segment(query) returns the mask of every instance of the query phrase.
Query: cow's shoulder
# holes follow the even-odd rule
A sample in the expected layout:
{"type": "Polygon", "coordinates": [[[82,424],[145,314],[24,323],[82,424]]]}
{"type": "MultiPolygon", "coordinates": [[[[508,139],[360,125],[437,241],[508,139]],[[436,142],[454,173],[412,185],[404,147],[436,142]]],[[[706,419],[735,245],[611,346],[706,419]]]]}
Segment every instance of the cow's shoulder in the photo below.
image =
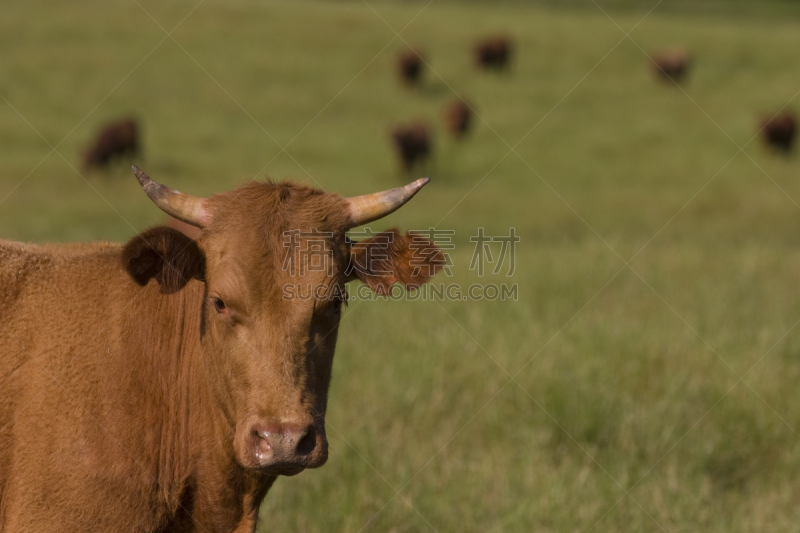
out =
{"type": "Polygon", "coordinates": [[[74,277],[96,277],[104,264],[108,269],[116,266],[116,259],[121,249],[119,244],[107,243],[95,243],[60,245],[42,245],[0,240],[0,305],[7,310],[14,307],[15,303],[33,286],[43,289],[63,286],[65,281],[74,277]]]}
{"type": "Polygon", "coordinates": [[[8,241],[0,241],[0,303],[4,309],[10,308],[19,297],[31,274],[49,266],[52,262],[52,256],[41,246],[8,241]]]}

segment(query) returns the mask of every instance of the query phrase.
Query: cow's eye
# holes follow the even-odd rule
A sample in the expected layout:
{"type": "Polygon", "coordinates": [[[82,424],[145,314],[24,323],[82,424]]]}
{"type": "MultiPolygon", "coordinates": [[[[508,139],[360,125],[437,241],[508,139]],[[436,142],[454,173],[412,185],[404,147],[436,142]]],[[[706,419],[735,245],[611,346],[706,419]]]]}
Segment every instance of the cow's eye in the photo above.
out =
{"type": "Polygon", "coordinates": [[[214,298],[213,300],[213,304],[215,309],[217,313],[223,313],[227,310],[226,304],[222,300],[218,298],[214,298]]]}

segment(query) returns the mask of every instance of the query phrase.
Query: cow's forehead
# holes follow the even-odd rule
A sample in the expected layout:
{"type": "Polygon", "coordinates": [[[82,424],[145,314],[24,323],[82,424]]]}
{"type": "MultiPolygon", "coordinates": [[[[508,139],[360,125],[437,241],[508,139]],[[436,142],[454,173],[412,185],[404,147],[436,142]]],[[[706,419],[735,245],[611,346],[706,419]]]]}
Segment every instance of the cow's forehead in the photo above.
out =
{"type": "Polygon", "coordinates": [[[209,208],[213,214],[212,221],[207,229],[209,234],[225,234],[229,236],[237,233],[258,237],[262,240],[271,240],[291,230],[330,232],[336,233],[346,231],[349,218],[346,201],[337,195],[324,192],[320,190],[291,183],[257,183],[253,182],[231,191],[213,196],[208,199],[209,208]]]}
{"type": "Polygon", "coordinates": [[[297,248],[306,249],[309,241],[324,242],[323,249],[334,254],[337,247],[344,244],[344,236],[348,228],[349,218],[346,201],[337,195],[290,183],[252,183],[229,192],[213,196],[207,200],[213,215],[211,224],[205,229],[202,244],[213,271],[214,265],[234,261],[241,264],[247,270],[259,263],[263,269],[266,261],[273,269],[279,267],[288,253],[297,253],[297,248]]]}

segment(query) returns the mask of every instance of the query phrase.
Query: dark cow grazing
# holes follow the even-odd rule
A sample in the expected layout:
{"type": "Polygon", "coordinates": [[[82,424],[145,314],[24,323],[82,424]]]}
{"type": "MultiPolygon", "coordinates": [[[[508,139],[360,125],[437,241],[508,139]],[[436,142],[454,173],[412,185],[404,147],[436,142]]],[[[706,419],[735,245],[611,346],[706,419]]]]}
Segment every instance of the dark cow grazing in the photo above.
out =
{"type": "Polygon", "coordinates": [[[123,119],[106,124],[99,130],[91,146],[83,152],[83,169],[88,170],[94,168],[101,168],[109,166],[114,160],[126,157],[134,157],[140,155],[139,129],[136,121],[132,119],[123,119]]]}
{"type": "Polygon", "coordinates": [[[398,57],[397,61],[398,73],[401,80],[406,86],[411,87],[418,85],[421,81],[423,69],[423,56],[418,52],[414,50],[407,50],[398,57]]]}
{"type": "Polygon", "coordinates": [[[446,128],[453,137],[460,140],[469,132],[472,123],[473,113],[471,106],[466,102],[460,98],[453,101],[445,108],[444,121],[446,128]]]}
{"type": "Polygon", "coordinates": [[[793,112],[784,111],[773,116],[763,118],[759,121],[759,125],[764,142],[769,146],[777,150],[788,153],[792,150],[797,128],[797,119],[793,112]]]}
{"type": "Polygon", "coordinates": [[[40,246],[0,240],[0,532],[254,532],[261,501],[278,475],[290,476],[325,463],[328,451],[324,422],[335,343],[348,280],[359,279],[384,294],[396,281],[415,288],[441,268],[444,255],[429,241],[390,230],[357,243],[347,239],[348,229],[379,219],[402,206],[429,180],[425,179],[388,191],[348,199],[292,183],[253,183],[207,198],[192,197],[161,185],[133,167],[145,192],[165,213],[203,230],[196,242],[164,225],[145,231],[124,244],[100,243],[40,246]],[[317,260],[302,261],[308,250],[319,250],[317,260]]]}
{"type": "Polygon", "coordinates": [[[479,42],[475,44],[474,49],[475,61],[478,66],[486,69],[499,71],[508,70],[512,51],[512,41],[507,35],[498,35],[479,42]]]}
{"type": "Polygon", "coordinates": [[[654,54],[650,64],[657,78],[666,81],[681,82],[685,77],[691,64],[691,59],[690,55],[686,50],[680,49],[670,49],[654,54]]]}
{"type": "Polygon", "coordinates": [[[431,137],[429,128],[426,123],[417,121],[409,124],[395,126],[391,131],[392,140],[401,162],[404,172],[411,172],[416,164],[426,161],[430,154],[431,150],[431,137]]]}

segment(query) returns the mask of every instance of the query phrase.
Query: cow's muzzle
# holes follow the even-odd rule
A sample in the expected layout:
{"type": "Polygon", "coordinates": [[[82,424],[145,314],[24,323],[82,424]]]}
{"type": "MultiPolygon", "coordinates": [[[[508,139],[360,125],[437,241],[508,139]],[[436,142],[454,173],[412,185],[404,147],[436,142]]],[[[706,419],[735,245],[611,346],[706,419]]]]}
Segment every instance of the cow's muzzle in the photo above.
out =
{"type": "Polygon", "coordinates": [[[246,445],[248,449],[245,453],[252,462],[251,466],[261,469],[267,474],[291,476],[300,472],[304,469],[322,466],[327,461],[327,442],[324,432],[324,427],[313,423],[302,423],[286,422],[278,423],[261,421],[253,424],[250,428],[246,445]]]}

